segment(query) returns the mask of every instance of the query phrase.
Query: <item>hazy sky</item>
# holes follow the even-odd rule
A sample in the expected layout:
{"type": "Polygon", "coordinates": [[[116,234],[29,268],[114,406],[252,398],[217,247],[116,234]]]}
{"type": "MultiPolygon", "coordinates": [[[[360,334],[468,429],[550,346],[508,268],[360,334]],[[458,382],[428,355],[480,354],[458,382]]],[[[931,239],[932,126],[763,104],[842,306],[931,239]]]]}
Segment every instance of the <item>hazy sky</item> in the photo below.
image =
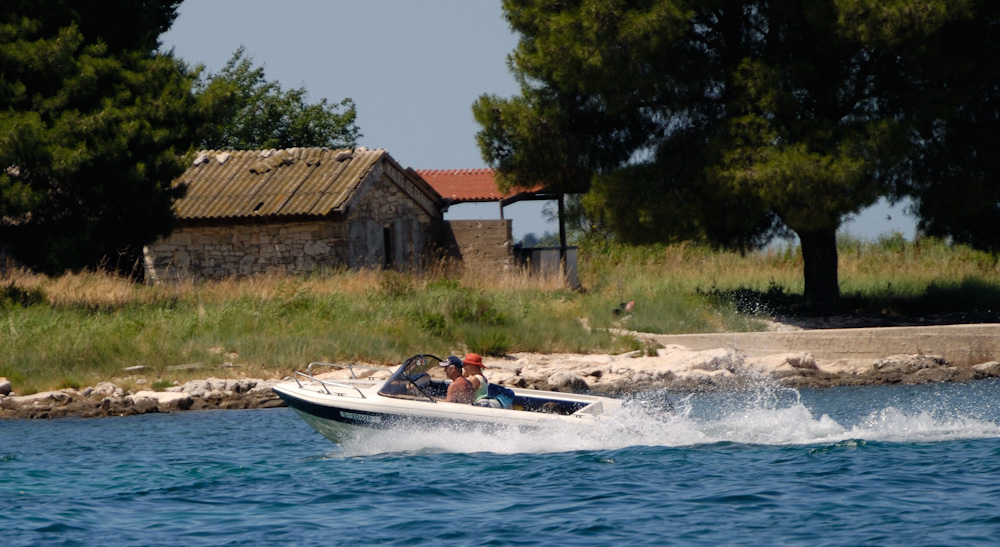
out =
{"type": "MultiPolygon", "coordinates": [[[[305,87],[309,103],[325,98],[333,104],[349,96],[356,104],[362,146],[386,149],[402,166],[417,169],[457,169],[485,167],[474,138],[478,128],[471,114],[471,104],[483,93],[511,96],[519,91],[505,60],[518,41],[503,19],[499,0],[283,0],[184,0],[172,29],[161,37],[162,45],[192,65],[203,64],[209,72],[218,72],[241,45],[256,66],[264,66],[266,79],[280,82],[284,89],[305,87]]],[[[864,213],[843,228],[854,235],[873,238],[884,232],[896,230],[911,239],[915,220],[897,208],[882,205],[864,213]]],[[[525,202],[506,207],[505,218],[512,218],[515,239],[531,233],[557,232],[557,224],[544,222],[541,202],[525,202]]],[[[499,218],[498,205],[454,206],[445,218],[499,218]]]]}

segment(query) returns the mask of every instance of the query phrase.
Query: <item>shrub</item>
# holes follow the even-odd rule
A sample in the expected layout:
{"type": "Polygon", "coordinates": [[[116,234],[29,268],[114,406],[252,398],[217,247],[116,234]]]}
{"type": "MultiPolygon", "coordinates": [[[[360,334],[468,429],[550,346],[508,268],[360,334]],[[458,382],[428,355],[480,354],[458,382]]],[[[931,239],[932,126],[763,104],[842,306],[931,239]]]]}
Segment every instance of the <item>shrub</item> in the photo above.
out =
{"type": "Polygon", "coordinates": [[[4,309],[11,308],[15,306],[28,307],[46,302],[44,291],[39,287],[22,288],[11,281],[4,286],[0,288],[0,309],[4,309]]]}
{"type": "Polygon", "coordinates": [[[510,340],[506,331],[496,328],[473,328],[466,332],[464,339],[465,344],[470,351],[486,356],[501,356],[510,351],[510,340]]]}
{"type": "Polygon", "coordinates": [[[169,387],[174,387],[174,382],[167,380],[161,380],[163,379],[154,381],[151,387],[152,391],[162,391],[169,387]]]}
{"type": "Polygon", "coordinates": [[[487,296],[477,292],[461,291],[448,303],[448,316],[456,322],[482,325],[501,326],[507,324],[507,319],[504,313],[499,310],[487,296]]]}

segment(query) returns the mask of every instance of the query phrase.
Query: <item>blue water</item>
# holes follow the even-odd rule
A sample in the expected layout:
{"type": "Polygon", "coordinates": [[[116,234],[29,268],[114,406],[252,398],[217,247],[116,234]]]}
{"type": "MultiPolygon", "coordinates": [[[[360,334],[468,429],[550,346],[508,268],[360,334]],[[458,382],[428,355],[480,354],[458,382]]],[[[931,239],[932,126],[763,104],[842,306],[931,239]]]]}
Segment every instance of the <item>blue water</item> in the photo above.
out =
{"type": "Polygon", "coordinates": [[[615,425],[584,434],[571,428],[542,434],[388,431],[333,443],[317,434],[288,409],[197,412],[119,418],[0,422],[0,545],[438,545],[720,545],[991,545],[1000,541],[1000,381],[978,383],[833,389],[813,392],[763,388],[732,394],[673,397],[674,415],[655,416],[657,393],[618,418],[615,425]]]}

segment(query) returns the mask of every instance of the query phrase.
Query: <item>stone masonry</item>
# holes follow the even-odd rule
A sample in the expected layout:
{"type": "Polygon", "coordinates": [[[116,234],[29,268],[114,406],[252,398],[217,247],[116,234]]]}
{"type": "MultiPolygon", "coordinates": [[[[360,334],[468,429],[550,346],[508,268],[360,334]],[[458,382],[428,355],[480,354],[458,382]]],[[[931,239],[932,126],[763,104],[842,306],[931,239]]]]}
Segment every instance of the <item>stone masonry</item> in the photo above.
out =
{"type": "Polygon", "coordinates": [[[510,219],[498,220],[452,220],[448,222],[453,240],[451,244],[456,255],[467,264],[475,263],[477,266],[494,267],[501,269],[513,266],[512,228],[510,219]]]}
{"type": "Polygon", "coordinates": [[[414,201],[412,193],[405,192],[398,183],[383,173],[368,187],[359,189],[361,199],[345,220],[322,219],[308,220],[251,219],[226,223],[183,225],[166,238],[146,247],[144,254],[148,282],[152,283],[190,278],[215,279],[266,274],[308,274],[330,268],[348,267],[353,268],[387,266],[403,270],[417,267],[433,241],[433,236],[440,222],[414,201]]]}

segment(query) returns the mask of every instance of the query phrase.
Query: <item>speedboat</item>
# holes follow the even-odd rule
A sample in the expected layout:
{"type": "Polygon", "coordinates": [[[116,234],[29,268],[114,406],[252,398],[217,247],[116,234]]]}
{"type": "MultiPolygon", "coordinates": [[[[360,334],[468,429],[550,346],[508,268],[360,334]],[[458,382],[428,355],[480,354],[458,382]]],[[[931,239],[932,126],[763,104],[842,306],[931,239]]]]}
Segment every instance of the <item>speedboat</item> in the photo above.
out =
{"type": "Polygon", "coordinates": [[[512,388],[514,396],[510,408],[496,408],[444,401],[450,382],[440,364],[443,360],[433,355],[419,354],[406,360],[394,370],[349,364],[314,362],[309,364],[305,372],[296,372],[291,381],[274,385],[273,390],[281,399],[315,430],[332,441],[339,442],[352,433],[361,429],[403,427],[473,427],[485,430],[511,427],[534,429],[563,424],[592,425],[607,419],[607,413],[621,407],[621,400],[601,396],[512,388]],[[319,370],[341,369],[342,378],[330,378],[319,370]]]}

